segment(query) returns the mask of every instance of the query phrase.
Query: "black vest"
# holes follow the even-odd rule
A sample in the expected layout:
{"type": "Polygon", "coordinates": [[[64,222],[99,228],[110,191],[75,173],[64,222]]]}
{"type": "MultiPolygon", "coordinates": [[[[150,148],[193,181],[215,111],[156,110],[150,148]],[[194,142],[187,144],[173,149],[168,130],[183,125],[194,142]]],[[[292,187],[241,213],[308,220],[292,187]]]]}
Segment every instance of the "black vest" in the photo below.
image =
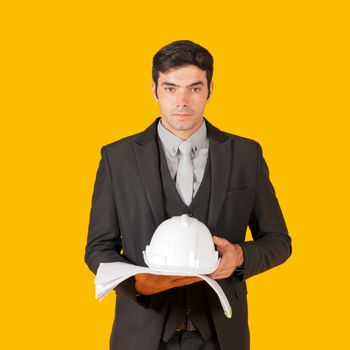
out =
{"type": "MultiPolygon", "coordinates": [[[[191,320],[199,330],[203,338],[207,339],[212,336],[214,327],[211,318],[205,290],[205,286],[206,282],[202,281],[186,286],[174,288],[169,291],[170,299],[163,334],[163,340],[168,341],[176,330],[176,326],[188,315],[191,320]]],[[[195,196],[189,206],[183,202],[178,192],[174,181],[172,180],[160,139],[157,137],[158,148],[159,152],[161,181],[163,193],[163,200],[165,208],[165,213],[167,218],[175,216],[179,216],[185,213],[196,218],[207,225],[208,213],[210,197],[211,176],[210,175],[210,163],[209,154],[202,181],[195,196]]]]}

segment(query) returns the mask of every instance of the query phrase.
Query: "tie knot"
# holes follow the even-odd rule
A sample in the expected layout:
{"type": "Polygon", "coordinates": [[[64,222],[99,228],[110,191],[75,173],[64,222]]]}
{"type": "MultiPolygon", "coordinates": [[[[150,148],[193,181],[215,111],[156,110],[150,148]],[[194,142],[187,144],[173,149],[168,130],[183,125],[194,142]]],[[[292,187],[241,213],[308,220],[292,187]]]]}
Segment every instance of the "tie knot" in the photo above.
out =
{"type": "Polygon", "coordinates": [[[191,142],[187,141],[182,142],[179,146],[179,149],[181,153],[181,154],[186,155],[190,155],[192,150],[192,146],[191,142]]]}

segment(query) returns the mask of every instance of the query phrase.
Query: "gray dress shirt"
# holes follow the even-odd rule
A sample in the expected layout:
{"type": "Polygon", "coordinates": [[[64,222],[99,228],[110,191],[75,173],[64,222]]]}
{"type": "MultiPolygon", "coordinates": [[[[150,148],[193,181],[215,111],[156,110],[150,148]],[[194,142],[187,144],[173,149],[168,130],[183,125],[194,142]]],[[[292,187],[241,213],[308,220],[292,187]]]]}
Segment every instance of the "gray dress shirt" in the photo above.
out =
{"type": "MultiPolygon", "coordinates": [[[[193,198],[196,194],[203,178],[209,150],[209,141],[207,137],[207,128],[204,119],[199,129],[186,140],[192,143],[192,149],[191,158],[193,162],[194,175],[193,184],[193,198]]],[[[158,133],[172,179],[176,183],[176,177],[180,156],[179,146],[183,141],[183,140],[171,132],[162,125],[161,120],[159,120],[157,128],[158,133]]]]}

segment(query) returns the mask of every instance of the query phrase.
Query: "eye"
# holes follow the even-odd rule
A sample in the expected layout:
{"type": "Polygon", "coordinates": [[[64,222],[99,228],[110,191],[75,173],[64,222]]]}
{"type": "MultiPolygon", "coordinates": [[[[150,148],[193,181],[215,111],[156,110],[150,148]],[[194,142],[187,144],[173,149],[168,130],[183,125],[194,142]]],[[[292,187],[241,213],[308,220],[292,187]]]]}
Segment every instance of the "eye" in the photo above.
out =
{"type": "Polygon", "coordinates": [[[201,90],[201,88],[199,87],[193,87],[192,91],[196,92],[200,92],[201,90]]]}
{"type": "Polygon", "coordinates": [[[173,87],[167,87],[164,89],[168,92],[173,93],[175,90],[175,88],[173,87]]]}

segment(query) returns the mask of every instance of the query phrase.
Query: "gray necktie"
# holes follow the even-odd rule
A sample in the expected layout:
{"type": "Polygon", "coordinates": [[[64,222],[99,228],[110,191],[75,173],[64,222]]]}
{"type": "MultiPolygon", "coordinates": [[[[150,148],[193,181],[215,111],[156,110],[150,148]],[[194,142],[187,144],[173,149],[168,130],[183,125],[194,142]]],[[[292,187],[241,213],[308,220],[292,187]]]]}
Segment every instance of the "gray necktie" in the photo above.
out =
{"type": "Polygon", "coordinates": [[[179,148],[180,154],[180,159],[176,177],[176,186],[178,190],[181,197],[188,207],[192,201],[193,189],[193,166],[191,157],[192,145],[190,141],[185,141],[180,144],[179,148]]]}

